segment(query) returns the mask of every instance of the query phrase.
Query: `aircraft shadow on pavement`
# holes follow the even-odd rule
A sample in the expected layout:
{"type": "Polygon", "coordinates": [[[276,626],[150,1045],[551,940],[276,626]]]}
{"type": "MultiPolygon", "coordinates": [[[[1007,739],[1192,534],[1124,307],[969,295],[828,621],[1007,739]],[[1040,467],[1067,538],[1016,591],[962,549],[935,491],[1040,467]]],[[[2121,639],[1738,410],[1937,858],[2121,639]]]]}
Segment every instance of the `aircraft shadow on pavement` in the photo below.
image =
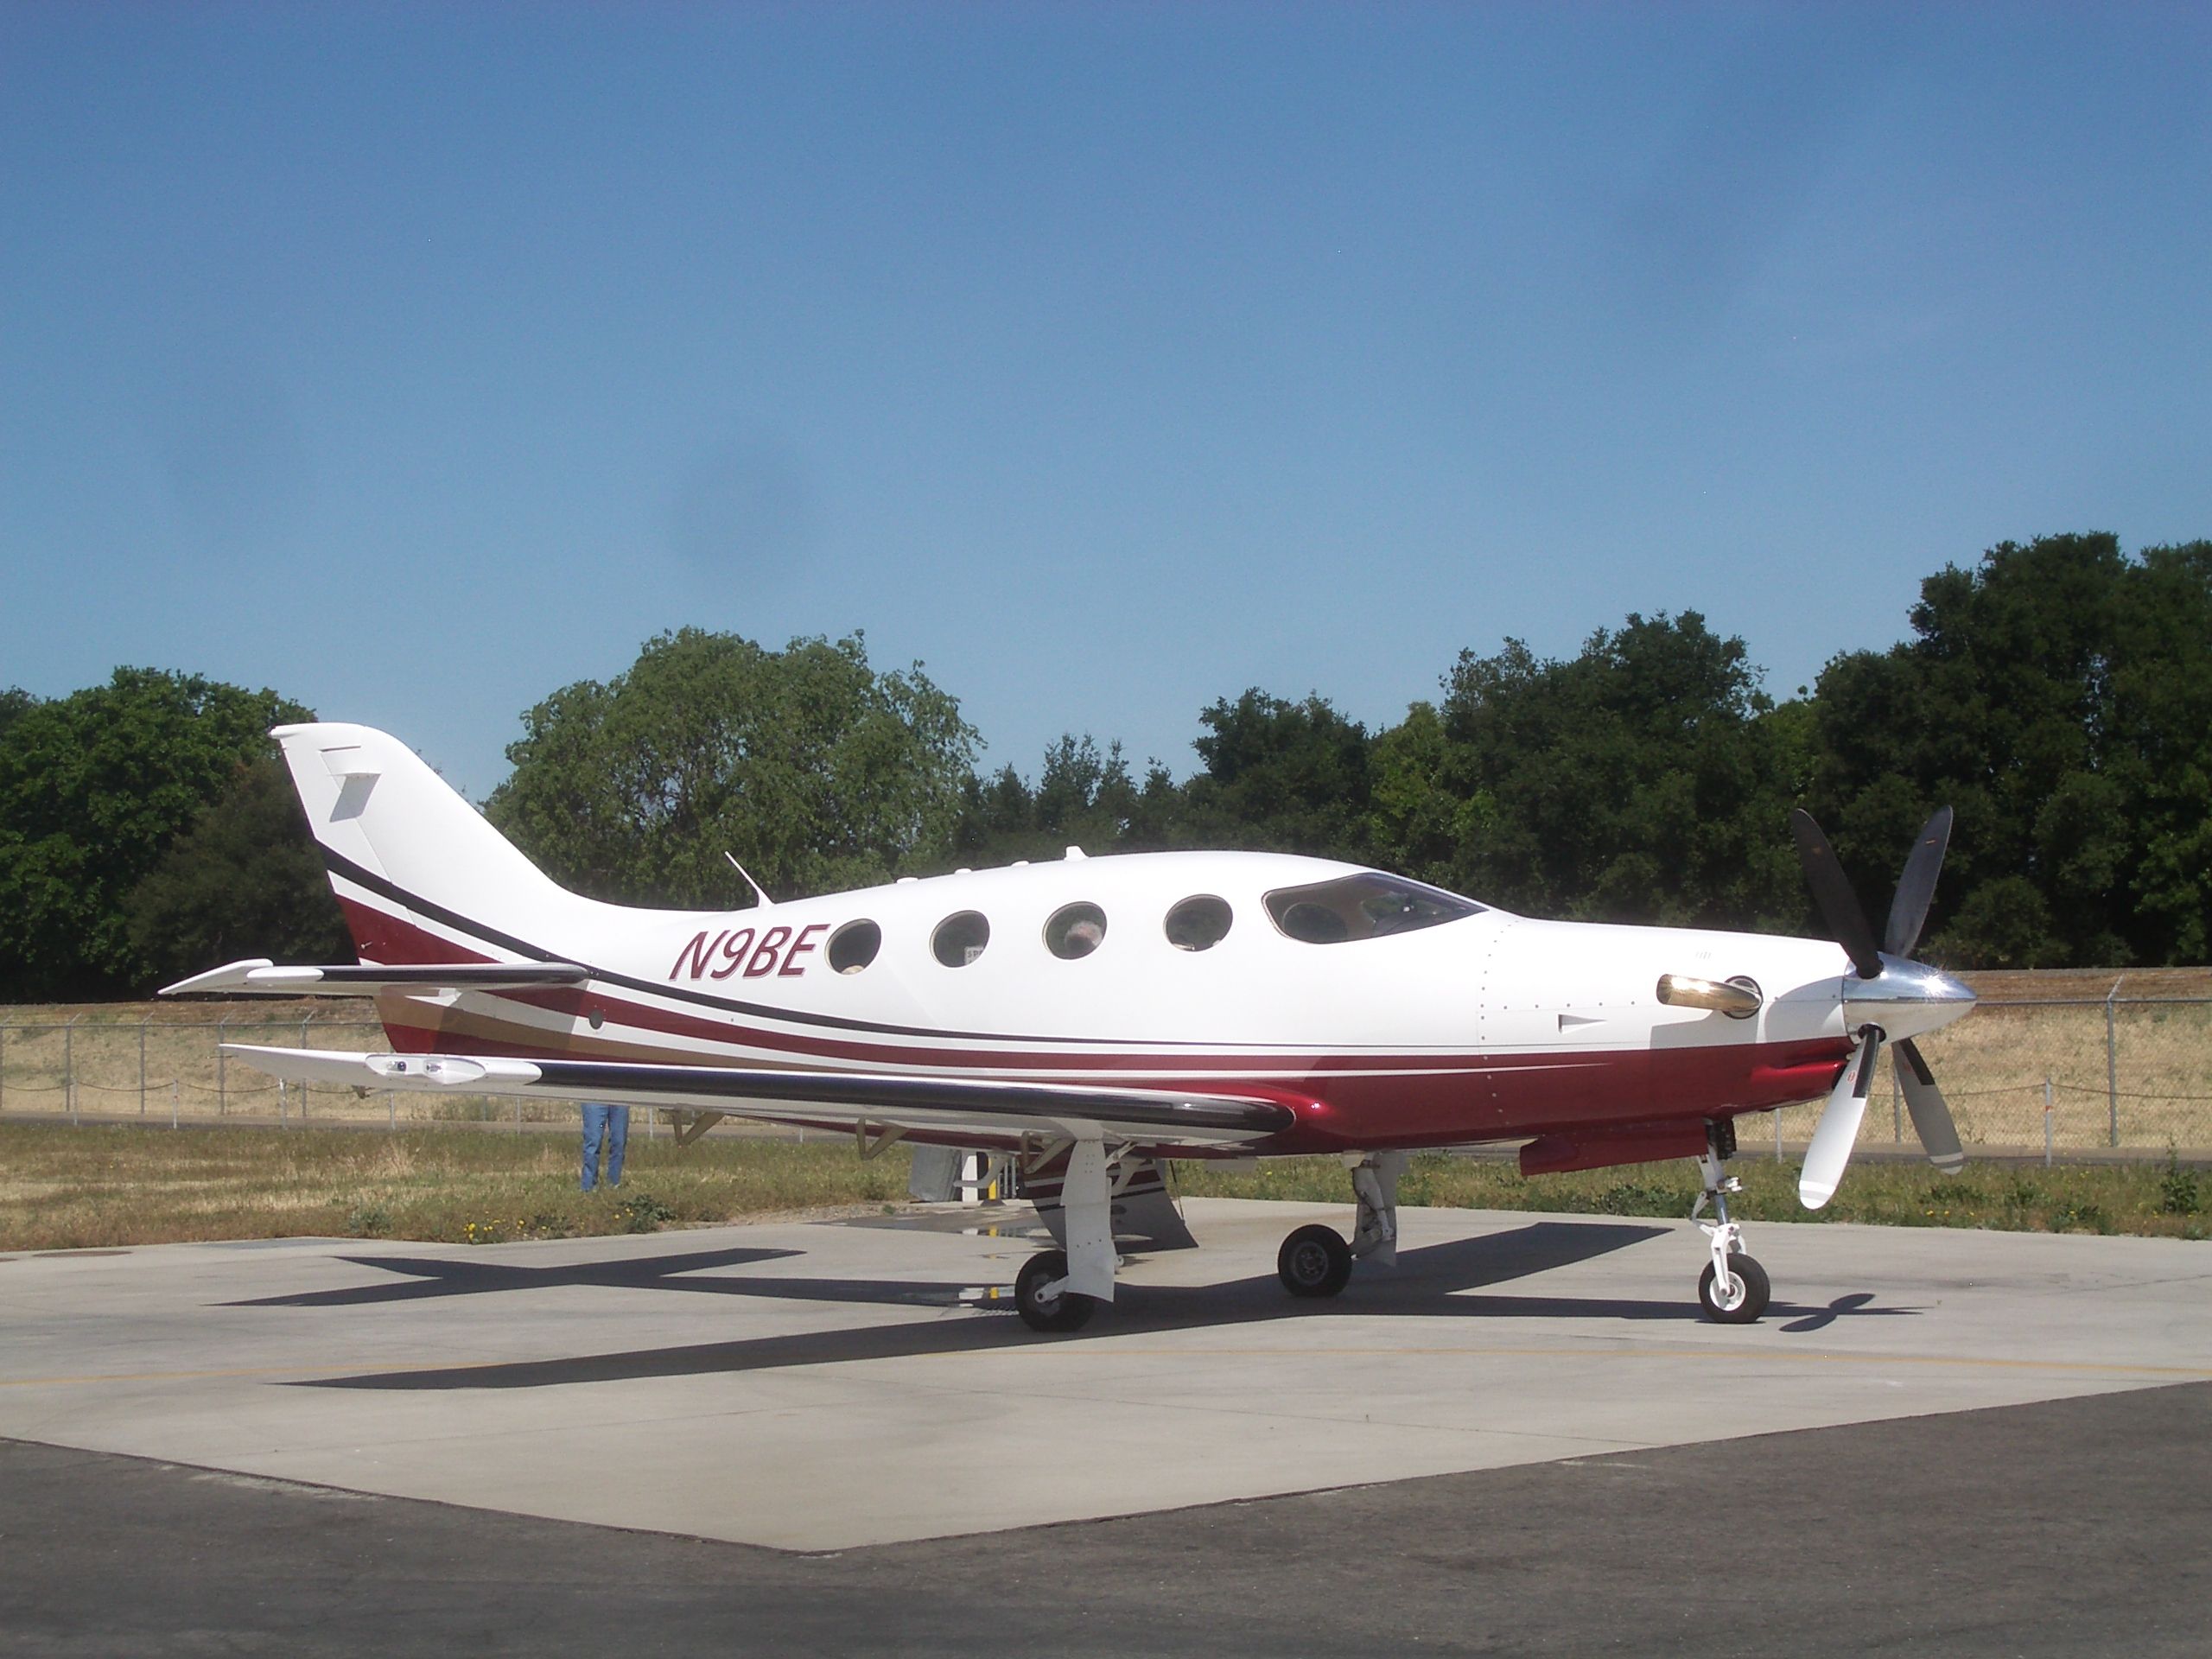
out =
{"type": "MultiPolygon", "coordinates": [[[[1407,1317],[1627,1319],[1695,1323],[1700,1317],[1694,1300],[1467,1294],[1603,1256],[1666,1233],[1655,1226],[1538,1222],[1503,1233],[1402,1250],[1396,1269],[1363,1268],[1340,1300],[1291,1299],[1271,1274],[1203,1287],[1124,1283],[1110,1313],[1067,1337],[1039,1337],[1020,1322],[1006,1287],[710,1272],[790,1259],[804,1251],[734,1249],[537,1268],[467,1260],[379,1256],[341,1259],[410,1275],[404,1281],[262,1299],[232,1306],[327,1306],[582,1285],[828,1302],[970,1310],[980,1317],[835,1329],[620,1352],[304,1380],[298,1386],[405,1391],[501,1389],[745,1371],[956,1353],[1294,1319],[1300,1321],[1382,1313],[1407,1317]]],[[[1872,1294],[1856,1293],[1820,1307],[1772,1304],[1768,1317],[1789,1319],[1782,1332],[1816,1331],[1846,1317],[1910,1315],[1911,1309],[1873,1307],[1872,1294]]]]}

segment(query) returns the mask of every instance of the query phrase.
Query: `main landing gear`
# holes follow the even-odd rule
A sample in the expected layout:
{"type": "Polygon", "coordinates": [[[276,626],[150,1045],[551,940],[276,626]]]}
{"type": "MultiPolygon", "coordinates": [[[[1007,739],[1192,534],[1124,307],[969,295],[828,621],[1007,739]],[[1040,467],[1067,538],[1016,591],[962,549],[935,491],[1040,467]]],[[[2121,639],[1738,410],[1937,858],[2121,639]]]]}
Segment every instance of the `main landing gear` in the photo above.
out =
{"type": "Polygon", "coordinates": [[[1354,1236],[1349,1243],[1332,1228],[1317,1224],[1295,1229],[1285,1240],[1278,1254],[1278,1276],[1290,1294],[1305,1299],[1336,1296],[1348,1283],[1355,1260],[1371,1256],[1382,1266],[1395,1264],[1396,1185],[1408,1158],[1405,1152],[1382,1152],[1365,1154],[1345,1154],[1358,1206],[1354,1236]]]}
{"type": "Polygon", "coordinates": [[[1732,1122],[1725,1121],[1707,1123],[1707,1152],[1697,1160],[1704,1191],[1691,1215],[1696,1220],[1711,1205],[1715,1219],[1700,1223],[1710,1242],[1712,1259],[1704,1269],[1698,1285],[1699,1300],[1707,1318],[1719,1323],[1743,1324],[1756,1322],[1768,1305],[1771,1288],[1766,1271],[1755,1259],[1742,1252],[1739,1225],[1728,1217],[1727,1194],[1740,1191],[1740,1181],[1724,1173],[1726,1161],[1735,1151],[1736,1139],[1732,1122]]]}
{"type": "Polygon", "coordinates": [[[1020,1270],[1015,1286],[1017,1311],[1030,1328],[1045,1332],[1069,1332],[1083,1327],[1100,1304],[1096,1300],[1068,1290],[1069,1264],[1065,1253],[1052,1249],[1032,1257],[1020,1270]]]}
{"type": "Polygon", "coordinates": [[[1117,1257],[1112,1235],[1111,1206],[1116,1165],[1124,1165],[1125,1146],[1109,1151],[1100,1137],[1077,1138],[1041,1150],[1033,1164],[1046,1165],[1065,1153],[1066,1161],[1060,1196],[1064,1249],[1040,1253],[1026,1263],[1017,1278],[1015,1305],[1021,1318],[1033,1330],[1054,1334],[1073,1332],[1085,1324],[1101,1304],[1113,1301],[1117,1257]]]}

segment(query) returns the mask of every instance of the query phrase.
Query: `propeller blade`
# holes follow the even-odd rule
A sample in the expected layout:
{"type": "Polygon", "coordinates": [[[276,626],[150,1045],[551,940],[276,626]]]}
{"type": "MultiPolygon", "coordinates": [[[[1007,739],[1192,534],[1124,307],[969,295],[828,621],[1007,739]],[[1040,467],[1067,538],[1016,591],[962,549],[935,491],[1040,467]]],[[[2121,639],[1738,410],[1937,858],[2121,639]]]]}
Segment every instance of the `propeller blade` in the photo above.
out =
{"type": "Polygon", "coordinates": [[[1800,1200],[1804,1208],[1817,1210],[1830,1201],[1847,1166],[1866,1109],[1883,1039],[1871,1027],[1860,1034],[1859,1048],[1832,1091],[1815,1133],[1801,1173],[1800,1200]]]}
{"type": "Polygon", "coordinates": [[[1964,1154],[1951,1114],[1927,1064],[1914,1041],[1906,1038],[1894,1046],[1896,1072],[1917,1135],[1932,1164],[1943,1174],[1957,1174],[1964,1166],[1964,1154]]]}
{"type": "Polygon", "coordinates": [[[1817,906],[1832,934],[1845,949],[1859,977],[1870,980],[1882,972],[1879,954],[1870,924],[1824,833],[1808,812],[1796,808],[1789,817],[1808,886],[1817,906]]]}
{"type": "Polygon", "coordinates": [[[1952,827],[1953,810],[1947,805],[1936,810],[1922,830],[1901,876],[1887,919],[1883,950],[1891,956],[1910,957],[1919,939],[1930,906],[1952,827]]]}

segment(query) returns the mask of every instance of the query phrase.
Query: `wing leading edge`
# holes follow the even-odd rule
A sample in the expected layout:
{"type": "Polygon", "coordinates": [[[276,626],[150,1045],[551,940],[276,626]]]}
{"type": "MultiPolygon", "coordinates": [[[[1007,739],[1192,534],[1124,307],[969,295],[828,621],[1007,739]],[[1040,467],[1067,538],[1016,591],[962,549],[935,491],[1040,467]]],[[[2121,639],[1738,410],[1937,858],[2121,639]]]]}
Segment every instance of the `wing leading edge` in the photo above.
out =
{"type": "Polygon", "coordinates": [[[489,963],[389,965],[276,966],[268,959],[249,959],[226,965],[161,988],[160,995],[221,992],[293,997],[310,995],[359,996],[389,989],[423,992],[537,988],[584,984],[590,971],[581,965],[561,963],[489,963]]]}
{"type": "Polygon", "coordinates": [[[1095,1124],[1109,1135],[1151,1145],[1215,1148],[1243,1145],[1291,1129],[1297,1117],[1290,1107],[1274,1100],[1031,1082],[803,1069],[761,1070],[550,1058],[531,1060],[461,1055],[371,1054],[232,1045],[223,1048],[272,1075],[299,1082],[365,1089],[584,1099],[773,1119],[835,1120],[925,1128],[957,1128],[1008,1137],[1030,1131],[1063,1135],[1072,1123],[1095,1124]]]}

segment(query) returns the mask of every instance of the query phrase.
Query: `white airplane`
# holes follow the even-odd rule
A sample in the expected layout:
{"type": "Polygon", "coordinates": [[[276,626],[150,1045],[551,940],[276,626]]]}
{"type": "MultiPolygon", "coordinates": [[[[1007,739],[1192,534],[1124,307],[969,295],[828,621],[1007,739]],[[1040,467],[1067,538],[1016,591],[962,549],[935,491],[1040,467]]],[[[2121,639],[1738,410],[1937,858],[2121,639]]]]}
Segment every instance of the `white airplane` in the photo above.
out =
{"type": "Polygon", "coordinates": [[[616,1102],[677,1112],[688,1140],[727,1114],[854,1133],[865,1155],[898,1141],[993,1151],[1015,1161],[1057,1243],[1020,1271],[1015,1301],[1033,1328],[1071,1331],[1115,1296],[1117,1236],[1187,1243],[1160,1180],[1166,1161],[1332,1154],[1346,1164],[1357,1206],[1353,1236],[1306,1225],[1285,1239],[1277,1268],[1293,1295],[1333,1296],[1359,1259],[1395,1263],[1396,1179],[1414,1150],[1516,1141],[1529,1174],[1690,1156],[1700,1168],[1711,1250],[1698,1295],[1712,1319],[1756,1320],[1770,1289],[1726,1210],[1737,1117],[1827,1096],[1800,1181],[1806,1206],[1824,1205],[1845,1171],[1885,1040],[1924,1149],[1948,1173],[1964,1161],[1948,1109],[1912,1039],[1965,1015],[1975,998],[1958,980],[1912,960],[1950,830],[1948,807],[1933,817],[1910,857],[1879,944],[1814,821],[1792,816],[1813,892],[1840,941],[1532,920],[1389,873],[1310,857],[1215,851],[1084,857],[950,874],[727,912],[624,908],[575,894],[550,880],[398,740],[362,726],[318,722],[275,730],[358,948],[359,965],[281,967],[264,959],[230,963],[166,991],[373,995],[392,1052],[365,1054],[227,1045],[273,1076],[318,1084],[616,1102]]]}

